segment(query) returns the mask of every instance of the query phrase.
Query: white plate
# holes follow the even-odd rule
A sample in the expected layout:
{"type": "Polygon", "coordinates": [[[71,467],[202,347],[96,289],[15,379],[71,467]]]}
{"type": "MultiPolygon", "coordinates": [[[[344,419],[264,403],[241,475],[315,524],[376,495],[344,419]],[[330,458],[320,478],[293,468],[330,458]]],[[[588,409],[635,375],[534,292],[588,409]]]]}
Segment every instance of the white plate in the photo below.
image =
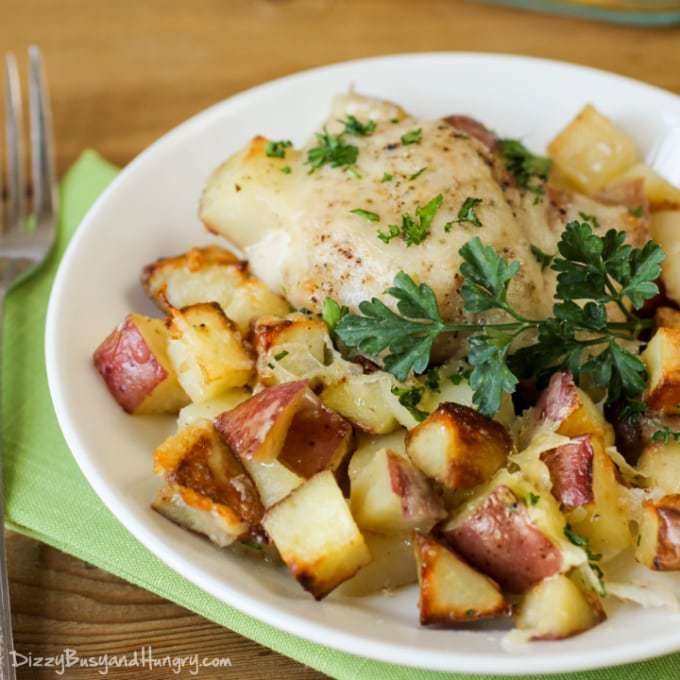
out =
{"type": "Polygon", "coordinates": [[[645,152],[668,127],[680,124],[680,97],[615,75],[561,63],[500,55],[442,53],[383,57],[330,66],[288,77],[235,96],[196,116],[155,143],[124,170],[91,209],[68,248],[53,288],[48,314],[46,338],[48,378],[57,415],[70,448],[95,491],[126,528],[170,567],[219,599],[260,620],[307,639],[354,654],[415,667],[483,673],[519,674],[587,669],[636,660],[680,649],[680,614],[622,606],[604,624],[583,635],[561,642],[531,644],[521,654],[504,652],[499,642],[505,632],[491,629],[444,631],[418,627],[415,586],[389,598],[381,596],[350,600],[330,599],[317,604],[284,572],[262,565],[245,567],[238,558],[171,524],[148,507],[157,485],[151,469],[151,451],[174,428],[172,420],[128,417],[112,400],[92,366],[92,350],[130,310],[153,311],[137,283],[142,266],[153,260],[211,240],[197,220],[197,201],[210,170],[257,133],[302,143],[327,115],[332,96],[353,85],[360,92],[392,99],[417,115],[434,117],[456,112],[473,115],[506,136],[521,137],[532,149],[539,149],[587,102],[592,102],[629,132],[645,152]]]}

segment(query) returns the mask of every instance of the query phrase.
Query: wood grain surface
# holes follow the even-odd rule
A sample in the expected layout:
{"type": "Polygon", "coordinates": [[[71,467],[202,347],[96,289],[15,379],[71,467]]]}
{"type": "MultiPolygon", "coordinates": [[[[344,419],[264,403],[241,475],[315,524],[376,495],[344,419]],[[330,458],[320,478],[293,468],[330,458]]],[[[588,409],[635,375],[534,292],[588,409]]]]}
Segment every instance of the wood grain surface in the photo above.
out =
{"type": "MultiPolygon", "coordinates": [[[[463,50],[523,54],[563,60],[614,71],[680,93],[680,29],[639,29],[531,13],[460,0],[197,0],[118,0],[111,2],[84,0],[3,0],[0,24],[0,50],[16,50],[24,63],[27,45],[40,44],[46,58],[52,94],[60,173],[64,172],[84,148],[93,147],[117,164],[125,164],[166,131],[207,106],[241,90],[302,69],[353,58],[410,51],[463,50]]],[[[202,670],[198,677],[210,680],[219,678],[304,680],[323,676],[157,597],[50,548],[14,534],[8,542],[17,647],[22,654],[51,655],[67,647],[77,648],[81,655],[130,652],[150,644],[156,653],[230,658],[233,667],[215,671],[202,670]]],[[[111,669],[107,677],[146,680],[176,677],[167,670],[111,669]]],[[[22,668],[20,678],[56,678],[54,671],[22,668]]],[[[70,669],[65,678],[102,678],[96,669],[70,669]]],[[[178,677],[192,677],[187,670],[178,677]]]]}

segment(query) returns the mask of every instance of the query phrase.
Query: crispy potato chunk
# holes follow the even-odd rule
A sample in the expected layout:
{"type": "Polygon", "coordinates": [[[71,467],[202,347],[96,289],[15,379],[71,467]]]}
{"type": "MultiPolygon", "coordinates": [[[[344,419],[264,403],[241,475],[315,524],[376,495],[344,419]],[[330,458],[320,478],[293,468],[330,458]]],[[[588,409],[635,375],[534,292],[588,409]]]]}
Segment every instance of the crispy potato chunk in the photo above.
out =
{"type": "Polygon", "coordinates": [[[419,604],[421,625],[457,625],[463,622],[498,617],[508,614],[509,608],[497,583],[485,575],[475,570],[450,549],[431,537],[416,532],[415,537],[415,550],[420,588],[419,604]]]}
{"type": "Polygon", "coordinates": [[[241,333],[248,334],[251,320],[266,314],[286,314],[289,308],[285,300],[272,292],[261,282],[248,274],[246,263],[240,261],[231,252],[213,245],[201,248],[194,248],[182,255],[160,259],[144,268],[142,275],[142,283],[149,297],[164,311],[169,312],[171,307],[180,308],[201,303],[216,302],[221,306],[226,315],[236,323],[241,333]]]}
{"type": "Polygon", "coordinates": [[[680,413],[680,329],[662,328],[658,329],[642,354],[641,358],[645,364],[649,377],[646,399],[650,409],[669,414],[675,414],[680,413]]]}
{"type": "Polygon", "coordinates": [[[219,397],[204,402],[192,403],[181,409],[178,418],[178,428],[181,428],[203,419],[212,420],[218,415],[228,410],[234,409],[237,405],[250,398],[251,394],[246,388],[235,388],[226,392],[219,397]]]}
{"type": "Polygon", "coordinates": [[[262,462],[252,459],[241,459],[242,463],[253,480],[257,488],[264,507],[269,508],[285,498],[293,491],[304,483],[305,479],[288,468],[277,460],[262,462]]]}
{"type": "Polygon", "coordinates": [[[680,303],[680,240],[677,236],[680,232],[680,210],[666,210],[652,214],[651,231],[653,239],[659,244],[666,254],[666,259],[661,263],[662,270],[661,279],[668,297],[677,303],[680,303]]]}
{"type": "Polygon", "coordinates": [[[512,447],[512,439],[501,424],[482,415],[473,409],[459,404],[443,403],[419,425],[407,434],[406,447],[409,457],[426,475],[435,479],[449,489],[469,488],[488,481],[505,462],[512,447]]]}
{"type": "Polygon", "coordinates": [[[373,376],[353,375],[348,375],[339,382],[326,387],[320,395],[321,400],[330,408],[342,415],[362,430],[374,434],[384,434],[392,432],[400,426],[394,414],[393,403],[394,399],[391,391],[392,381],[387,377],[373,379],[373,376]]]}
{"type": "Polygon", "coordinates": [[[641,473],[646,476],[649,486],[659,489],[667,494],[680,494],[680,443],[673,441],[666,444],[652,443],[643,450],[637,465],[641,473]]]}
{"type": "Polygon", "coordinates": [[[398,454],[403,456],[408,459],[406,455],[405,442],[406,430],[403,428],[386,435],[372,435],[365,433],[358,433],[357,438],[357,447],[349,462],[348,469],[348,473],[350,480],[354,479],[359,473],[374,457],[377,452],[383,449],[388,448],[398,454]]]}
{"type": "Polygon", "coordinates": [[[405,457],[389,449],[383,449],[375,454],[373,458],[351,482],[351,508],[358,525],[363,529],[388,535],[416,529],[427,531],[438,521],[446,516],[442,502],[425,476],[405,457]]]}
{"type": "Polygon", "coordinates": [[[217,416],[214,421],[215,426],[228,446],[242,459],[254,459],[264,463],[277,458],[282,449],[291,424],[304,399],[307,388],[307,381],[290,382],[265,389],[236,407],[217,416]]]}
{"type": "Polygon", "coordinates": [[[477,504],[472,513],[463,512],[461,517],[452,519],[443,529],[443,535],[451,546],[474,566],[493,578],[505,589],[514,593],[524,592],[543,579],[560,572],[563,567],[563,560],[559,549],[532,520],[520,499],[507,485],[499,485],[477,504]]]}
{"type": "Polygon", "coordinates": [[[320,600],[341,583],[349,579],[372,559],[365,541],[356,524],[332,472],[324,471],[314,476],[265,513],[262,524],[276,546],[290,571],[303,587],[320,600]]]}
{"type": "Polygon", "coordinates": [[[663,306],[658,308],[655,313],[655,324],[657,328],[664,327],[678,329],[680,329],[680,311],[670,307],[663,306]]]}
{"type": "Polygon", "coordinates": [[[258,525],[263,514],[263,508],[254,484],[240,463],[222,442],[209,421],[203,420],[180,430],[157,448],[154,455],[155,473],[164,477],[166,484],[154,500],[152,507],[171,520],[191,530],[207,535],[210,540],[223,547],[248,533],[250,529],[258,525]]]}
{"type": "Polygon", "coordinates": [[[650,569],[661,571],[680,571],[680,495],[668,495],[656,501],[647,500],[643,504],[643,512],[639,529],[638,545],[636,551],[636,559],[650,569]]]}
{"type": "Polygon", "coordinates": [[[592,194],[603,188],[615,178],[629,170],[638,159],[638,153],[632,140],[606,117],[599,113],[592,105],[588,104],[579,113],[551,142],[548,147],[548,155],[554,162],[557,169],[580,190],[592,194]]]}
{"type": "Polygon", "coordinates": [[[402,586],[417,583],[417,572],[412,537],[411,533],[386,536],[369,532],[364,532],[364,537],[372,558],[371,562],[360,569],[356,575],[339,586],[336,592],[342,595],[352,597],[360,597],[379,592],[391,591],[402,586]]]}
{"type": "Polygon", "coordinates": [[[645,196],[652,209],[680,209],[680,189],[667,182],[666,180],[644,163],[637,163],[614,181],[614,186],[629,180],[639,178],[643,180],[643,188],[645,196]]]}
{"type": "Polygon", "coordinates": [[[106,339],[95,351],[93,357],[94,363],[114,398],[127,413],[137,414],[176,413],[189,402],[189,397],[180,385],[167,353],[168,334],[163,321],[131,313],[106,339]]]}
{"type": "Polygon", "coordinates": [[[566,575],[558,574],[539,583],[526,594],[514,613],[514,620],[518,629],[528,632],[531,640],[560,640],[576,635],[593,627],[606,619],[606,615],[598,598],[594,593],[586,593],[571,579],[566,575]]]}
{"type": "Polygon", "coordinates": [[[247,384],[253,371],[254,363],[241,341],[240,333],[223,312],[218,303],[202,303],[179,309],[172,309],[171,316],[166,323],[169,330],[168,354],[177,374],[179,382],[194,402],[201,402],[220,396],[229,389],[247,384]]]}

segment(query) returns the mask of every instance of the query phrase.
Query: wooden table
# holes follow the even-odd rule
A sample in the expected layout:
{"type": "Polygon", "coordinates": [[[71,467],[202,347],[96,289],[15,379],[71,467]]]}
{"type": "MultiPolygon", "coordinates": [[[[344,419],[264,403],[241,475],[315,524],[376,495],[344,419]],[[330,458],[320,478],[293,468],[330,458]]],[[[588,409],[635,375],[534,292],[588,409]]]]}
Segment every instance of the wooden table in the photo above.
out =
{"type": "MultiPolygon", "coordinates": [[[[618,72],[680,93],[680,29],[642,30],[512,10],[457,0],[269,0],[171,0],[96,2],[84,0],[4,0],[0,24],[0,48],[23,52],[30,43],[41,45],[47,62],[52,92],[60,174],[64,172],[85,147],[93,147],[121,166],[174,125],[216,101],[264,81],[313,66],[365,56],[411,51],[462,50],[504,52],[560,59],[618,72]]],[[[161,599],[57,551],[14,534],[8,538],[17,646],[21,653],[53,654],[68,646],[77,647],[81,655],[126,652],[145,644],[172,655],[230,656],[233,668],[201,673],[199,677],[247,680],[287,677],[291,680],[318,678],[323,676],[161,599]]],[[[167,671],[110,670],[108,677],[147,680],[171,677],[167,671]]],[[[21,669],[20,678],[55,678],[54,672],[21,669]]],[[[93,669],[71,672],[68,678],[102,678],[93,669]]]]}

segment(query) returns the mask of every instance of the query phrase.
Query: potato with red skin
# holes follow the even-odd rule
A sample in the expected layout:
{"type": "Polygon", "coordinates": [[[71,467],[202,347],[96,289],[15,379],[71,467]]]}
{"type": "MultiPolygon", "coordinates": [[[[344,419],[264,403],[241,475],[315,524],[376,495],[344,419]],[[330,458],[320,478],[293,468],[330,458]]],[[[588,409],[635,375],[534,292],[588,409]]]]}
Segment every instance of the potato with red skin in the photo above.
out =
{"type": "Polygon", "coordinates": [[[94,365],[102,376],[111,394],[125,411],[132,414],[176,413],[189,402],[189,398],[180,385],[167,355],[167,344],[168,334],[163,321],[136,314],[129,314],[117,329],[111,333],[93,353],[94,365]]]}
{"type": "Polygon", "coordinates": [[[214,419],[214,425],[230,449],[243,459],[252,459],[262,462],[275,460],[282,449],[291,424],[305,397],[308,383],[304,380],[273,386],[261,391],[232,410],[224,412],[214,419]]]}
{"type": "Polygon", "coordinates": [[[408,432],[406,439],[407,452],[412,462],[428,476],[433,478],[447,488],[453,490],[470,488],[487,481],[505,464],[512,447],[512,440],[503,425],[464,405],[444,402],[420,424],[408,432]]]}
{"type": "Polygon", "coordinates": [[[463,622],[474,621],[508,615],[509,607],[497,583],[487,576],[475,570],[451,549],[432,537],[415,532],[414,547],[418,567],[420,624],[425,625],[456,626],[463,622]]]}
{"type": "Polygon", "coordinates": [[[311,392],[307,392],[297,412],[293,418],[277,460],[295,473],[306,479],[326,469],[335,471],[350,451],[353,431],[350,423],[327,407],[311,392]]]}
{"type": "Polygon", "coordinates": [[[442,502],[427,478],[405,457],[390,449],[382,449],[375,453],[371,461],[365,465],[351,481],[350,507],[358,525],[363,529],[388,535],[416,529],[427,531],[446,515],[442,502]]]}
{"type": "Polygon", "coordinates": [[[648,385],[645,396],[645,400],[651,410],[660,411],[667,415],[680,414],[680,329],[674,328],[660,327],[656,332],[641,356],[649,375],[648,385]]]}
{"type": "Polygon", "coordinates": [[[680,571],[680,494],[668,495],[656,501],[648,500],[643,503],[643,512],[639,530],[639,540],[636,552],[636,559],[650,569],[661,571],[680,571]]]}
{"type": "Polygon", "coordinates": [[[540,458],[548,467],[552,484],[552,494],[560,503],[561,507],[565,512],[592,502],[593,498],[593,460],[594,454],[590,435],[575,438],[570,442],[552,450],[543,453],[540,458]]]}
{"type": "Polygon", "coordinates": [[[264,512],[257,489],[239,461],[222,441],[208,420],[199,421],[180,430],[157,448],[154,455],[154,467],[156,474],[164,478],[165,484],[151,506],[172,521],[194,531],[205,534],[218,545],[225,546],[246,535],[259,524],[264,512]]]}
{"type": "Polygon", "coordinates": [[[484,496],[471,512],[464,510],[460,516],[454,516],[442,529],[442,534],[449,545],[472,565],[498,582],[504,590],[514,593],[523,593],[543,579],[560,572],[563,567],[563,558],[560,550],[531,519],[525,506],[514,492],[506,484],[501,484],[484,496]]]}

